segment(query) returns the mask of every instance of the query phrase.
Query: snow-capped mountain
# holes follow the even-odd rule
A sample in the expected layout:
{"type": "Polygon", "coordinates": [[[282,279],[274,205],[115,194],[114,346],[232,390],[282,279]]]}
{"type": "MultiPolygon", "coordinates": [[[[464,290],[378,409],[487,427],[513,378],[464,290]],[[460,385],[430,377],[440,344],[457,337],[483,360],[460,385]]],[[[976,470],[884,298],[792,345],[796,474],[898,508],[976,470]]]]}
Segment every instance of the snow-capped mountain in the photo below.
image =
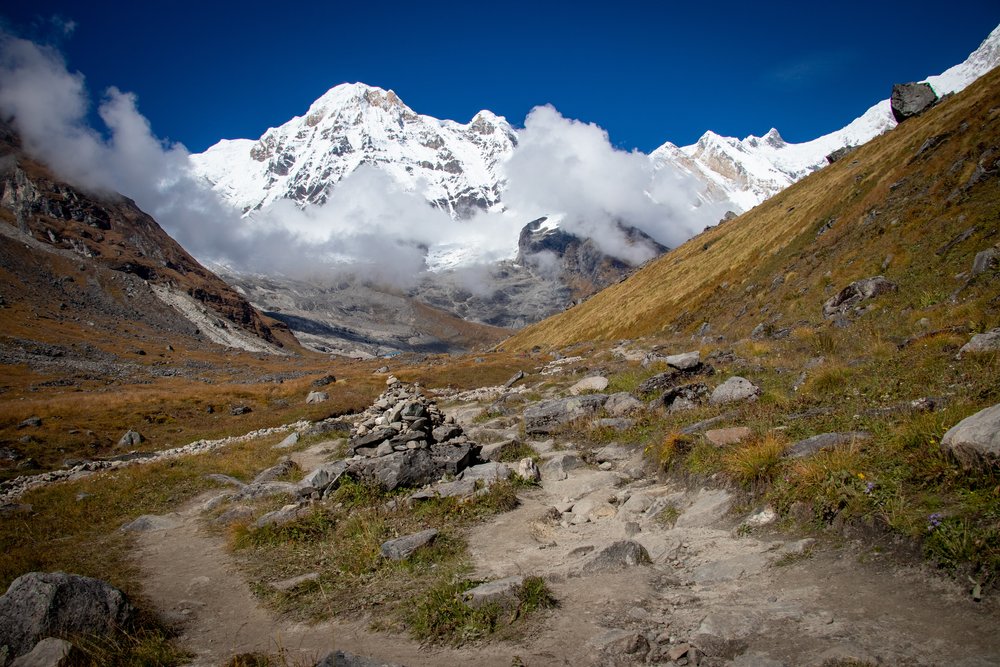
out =
{"type": "MultiPolygon", "coordinates": [[[[680,147],[668,142],[651,153],[650,157],[657,166],[672,164],[691,174],[705,185],[700,196],[707,201],[730,201],[741,211],[748,210],[800,179],[827,164],[826,156],[841,148],[863,144],[897,125],[890,108],[890,101],[886,99],[874,105],[844,128],[810,141],[796,144],[784,142],[776,129],[772,129],[762,137],[749,136],[741,140],[707,132],[693,145],[680,147]]],[[[1000,26],[998,26],[964,62],[926,80],[939,96],[960,91],[1000,63],[1000,26]]]]}
{"type": "Polygon", "coordinates": [[[516,146],[516,133],[505,119],[483,110],[467,124],[416,114],[394,92],[358,83],[337,85],[314,102],[303,116],[296,117],[279,127],[270,129],[259,139],[222,140],[202,153],[191,156],[196,172],[208,180],[225,199],[245,212],[256,210],[280,199],[291,199],[301,204],[325,202],[330,189],[364,163],[374,165],[390,174],[407,191],[416,192],[457,219],[498,204],[503,183],[499,165],[516,146]]]}

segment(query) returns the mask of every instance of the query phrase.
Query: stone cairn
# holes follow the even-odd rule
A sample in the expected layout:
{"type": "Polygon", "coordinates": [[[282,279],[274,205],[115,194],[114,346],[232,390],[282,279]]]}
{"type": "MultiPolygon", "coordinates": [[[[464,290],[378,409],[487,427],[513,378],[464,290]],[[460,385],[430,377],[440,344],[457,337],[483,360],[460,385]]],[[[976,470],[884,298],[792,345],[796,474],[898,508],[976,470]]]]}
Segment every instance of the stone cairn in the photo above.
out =
{"type": "Polygon", "coordinates": [[[401,486],[420,486],[435,482],[445,475],[456,475],[477,461],[480,450],[479,446],[471,442],[454,418],[443,414],[434,402],[422,394],[419,385],[407,385],[391,377],[387,380],[389,387],[358,419],[349,439],[346,475],[378,483],[388,491],[401,486]]]}

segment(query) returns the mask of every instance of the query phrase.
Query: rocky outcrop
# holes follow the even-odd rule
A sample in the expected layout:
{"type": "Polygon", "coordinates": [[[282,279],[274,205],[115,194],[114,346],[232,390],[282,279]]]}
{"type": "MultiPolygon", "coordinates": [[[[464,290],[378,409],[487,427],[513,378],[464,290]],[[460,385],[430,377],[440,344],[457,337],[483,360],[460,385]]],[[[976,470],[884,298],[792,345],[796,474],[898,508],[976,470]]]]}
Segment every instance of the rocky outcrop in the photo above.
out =
{"type": "Polygon", "coordinates": [[[49,636],[70,635],[107,635],[129,626],[135,619],[136,611],[123,592],[100,580],[61,572],[48,573],[32,572],[15,579],[0,600],[0,647],[7,647],[10,656],[15,657],[27,653],[42,639],[49,636]]]}
{"type": "Polygon", "coordinates": [[[533,404],[524,411],[525,434],[530,435],[546,435],[554,432],[566,424],[580,418],[591,416],[604,405],[608,398],[606,394],[587,394],[581,396],[543,401],[533,404]]]}
{"type": "Polygon", "coordinates": [[[881,276],[876,276],[859,280],[851,283],[836,295],[825,302],[823,306],[824,317],[831,318],[844,315],[851,311],[858,312],[860,303],[888,293],[895,292],[899,289],[897,285],[881,276]]]}
{"type": "Polygon", "coordinates": [[[919,115],[938,102],[938,97],[929,83],[906,83],[893,85],[890,103],[892,114],[897,122],[902,122],[912,117],[919,115]]]}

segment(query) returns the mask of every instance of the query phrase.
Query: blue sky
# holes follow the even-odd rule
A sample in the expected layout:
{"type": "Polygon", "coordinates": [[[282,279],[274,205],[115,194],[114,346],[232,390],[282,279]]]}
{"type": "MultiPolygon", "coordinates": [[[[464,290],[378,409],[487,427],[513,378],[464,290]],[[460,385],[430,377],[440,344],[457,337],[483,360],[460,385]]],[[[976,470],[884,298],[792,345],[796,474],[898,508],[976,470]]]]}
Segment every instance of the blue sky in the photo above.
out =
{"type": "Polygon", "coordinates": [[[707,129],[726,135],[762,134],[774,125],[788,141],[805,141],[840,127],[889,94],[892,83],[920,79],[962,61],[1000,21],[1000,4],[993,0],[978,2],[703,3],[645,2],[589,3],[361,2],[302,3],[247,0],[235,5],[177,0],[168,3],[34,0],[0,8],[4,27],[20,36],[55,45],[64,54],[71,71],[81,71],[95,100],[109,85],[135,93],[156,134],[198,152],[222,138],[255,137],[305,110],[311,101],[336,84],[353,80],[392,89],[416,112],[465,122],[484,107],[519,125],[532,107],[551,103],[565,116],[601,125],[616,146],[649,152],[665,141],[690,144],[707,129]]]}

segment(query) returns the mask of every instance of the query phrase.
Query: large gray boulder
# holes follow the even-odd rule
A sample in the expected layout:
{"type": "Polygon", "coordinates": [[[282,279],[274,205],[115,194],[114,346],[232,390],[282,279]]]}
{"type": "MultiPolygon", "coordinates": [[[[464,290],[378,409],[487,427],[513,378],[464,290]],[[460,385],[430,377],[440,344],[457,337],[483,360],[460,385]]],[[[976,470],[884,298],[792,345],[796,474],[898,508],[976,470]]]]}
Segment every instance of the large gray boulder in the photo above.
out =
{"type": "Polygon", "coordinates": [[[418,487],[434,482],[443,475],[428,449],[414,449],[378,457],[361,459],[351,462],[346,472],[351,476],[366,482],[377,484],[386,491],[391,491],[401,487],[418,487]]]}
{"type": "Polygon", "coordinates": [[[127,628],[134,621],[136,611],[122,591],[100,580],[61,572],[48,573],[32,572],[15,579],[4,595],[0,597],[0,647],[7,647],[10,656],[15,657],[28,653],[42,639],[49,636],[68,635],[106,635],[122,628],[127,628]]]}
{"type": "Polygon", "coordinates": [[[529,407],[524,412],[525,431],[527,435],[544,435],[554,432],[561,426],[580,418],[590,416],[603,406],[608,399],[606,394],[589,394],[574,397],[541,401],[529,407]]]}
{"type": "Polygon", "coordinates": [[[710,404],[722,404],[750,400],[755,400],[761,394],[761,389],[748,380],[739,376],[735,376],[730,378],[716,388],[709,399],[710,404]]]}
{"type": "Polygon", "coordinates": [[[893,116],[897,122],[902,122],[907,119],[921,114],[932,106],[938,101],[938,97],[929,83],[906,83],[893,85],[890,103],[893,116]]]}
{"type": "Polygon", "coordinates": [[[1000,403],[978,412],[964,419],[947,431],[941,442],[942,447],[953,455],[965,467],[983,466],[987,467],[1000,465],[1000,403]]]}
{"type": "Polygon", "coordinates": [[[881,276],[876,276],[852,282],[836,295],[825,302],[823,306],[823,313],[825,317],[830,318],[845,314],[863,301],[869,300],[884,294],[897,291],[897,285],[881,276]]]}
{"type": "Polygon", "coordinates": [[[959,356],[963,356],[969,354],[987,353],[1000,351],[1000,327],[981,334],[974,335],[959,351],[959,356]]]}

